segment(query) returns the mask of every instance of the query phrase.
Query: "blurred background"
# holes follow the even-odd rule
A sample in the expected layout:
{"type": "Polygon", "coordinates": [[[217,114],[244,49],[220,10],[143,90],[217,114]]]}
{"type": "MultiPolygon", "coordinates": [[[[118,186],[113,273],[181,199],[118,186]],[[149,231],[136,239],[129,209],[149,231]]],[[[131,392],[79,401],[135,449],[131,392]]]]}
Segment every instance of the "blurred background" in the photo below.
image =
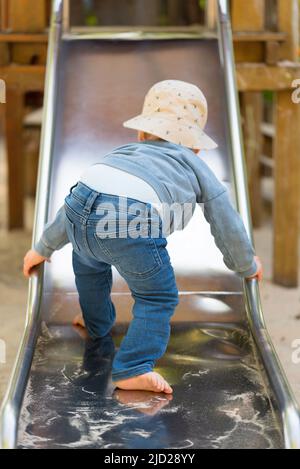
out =
{"type": "MultiPolygon", "coordinates": [[[[299,240],[300,186],[300,102],[293,102],[292,95],[296,87],[300,88],[299,37],[299,0],[231,0],[231,8],[237,73],[253,225],[256,252],[262,259],[265,273],[261,288],[263,307],[271,335],[288,377],[300,403],[299,365],[292,362],[293,344],[300,336],[299,240]]],[[[42,115],[44,83],[51,1],[44,0],[0,0],[0,77],[6,84],[6,103],[0,104],[0,338],[7,343],[6,363],[0,363],[0,402],[2,398],[24,326],[28,285],[22,274],[23,256],[31,244],[42,115]]],[[[216,5],[215,0],[83,0],[72,0],[71,27],[80,31],[80,27],[88,25],[92,28],[143,28],[151,30],[196,30],[215,27],[216,5]],[[84,24],[78,19],[84,17],[84,24]]]]}

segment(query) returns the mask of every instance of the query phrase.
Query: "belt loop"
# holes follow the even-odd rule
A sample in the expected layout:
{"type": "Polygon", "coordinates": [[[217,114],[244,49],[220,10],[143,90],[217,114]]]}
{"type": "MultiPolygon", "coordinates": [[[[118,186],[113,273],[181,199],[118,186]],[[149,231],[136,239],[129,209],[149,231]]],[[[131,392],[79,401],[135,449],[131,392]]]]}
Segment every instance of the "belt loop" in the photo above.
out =
{"type": "Polygon", "coordinates": [[[99,194],[97,192],[93,191],[92,191],[89,196],[87,200],[83,209],[83,212],[86,214],[90,214],[94,203],[97,198],[99,194]]]}
{"type": "Polygon", "coordinates": [[[73,185],[70,189],[70,194],[71,194],[73,189],[76,187],[77,187],[78,183],[77,181],[77,183],[73,185]]]}

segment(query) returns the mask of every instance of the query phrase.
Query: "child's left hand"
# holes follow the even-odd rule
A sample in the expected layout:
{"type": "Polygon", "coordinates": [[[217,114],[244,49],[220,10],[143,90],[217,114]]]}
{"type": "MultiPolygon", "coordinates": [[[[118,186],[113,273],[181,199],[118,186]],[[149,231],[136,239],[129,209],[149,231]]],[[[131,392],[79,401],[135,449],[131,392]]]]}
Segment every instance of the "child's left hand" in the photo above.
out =
{"type": "Polygon", "coordinates": [[[37,266],[38,266],[46,261],[51,263],[50,259],[44,257],[39,254],[35,251],[33,250],[29,250],[24,258],[23,273],[26,278],[29,278],[35,271],[37,266]]]}

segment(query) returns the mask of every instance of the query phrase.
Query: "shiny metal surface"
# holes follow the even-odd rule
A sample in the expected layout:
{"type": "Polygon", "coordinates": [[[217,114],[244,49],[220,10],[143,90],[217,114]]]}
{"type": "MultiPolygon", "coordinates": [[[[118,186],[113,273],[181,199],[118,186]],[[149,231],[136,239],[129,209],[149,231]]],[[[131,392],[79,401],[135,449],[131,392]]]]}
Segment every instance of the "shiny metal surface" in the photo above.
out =
{"type": "MultiPolygon", "coordinates": [[[[244,324],[228,322],[225,329],[222,321],[224,316],[220,312],[219,323],[211,324],[216,318],[209,318],[210,323],[200,322],[182,322],[182,315],[196,302],[197,315],[201,313],[201,296],[182,299],[178,314],[180,321],[173,324],[173,335],[167,353],[157,367],[168,378],[175,390],[173,399],[152,393],[113,391],[110,380],[110,367],[113,350],[111,341],[92,343],[82,340],[69,325],[51,325],[44,329],[39,341],[33,368],[27,390],[21,419],[18,439],[20,448],[150,448],[279,448],[283,446],[280,432],[273,414],[253,354],[253,347],[244,324]]],[[[118,346],[126,325],[120,324],[115,328],[114,341],[118,346]]],[[[238,316],[243,306],[241,301],[236,305],[238,316]]]]}
{"type": "MultiPolygon", "coordinates": [[[[16,438],[19,415],[31,365],[38,333],[40,307],[43,285],[43,271],[38,276],[31,279],[29,283],[28,302],[27,306],[25,327],[19,350],[9,386],[1,407],[0,432],[0,448],[14,448],[16,444],[16,438]]],[[[49,200],[48,193],[52,151],[53,133],[56,98],[56,83],[58,52],[61,34],[62,0],[54,0],[48,49],[47,68],[45,92],[45,100],[42,135],[41,140],[40,160],[37,191],[37,200],[33,233],[33,241],[37,240],[40,236],[47,218],[49,200]]]]}
{"type": "MultiPolygon", "coordinates": [[[[42,291],[41,277],[34,279],[31,285],[27,327],[21,350],[1,416],[1,444],[6,447],[35,448],[76,448],[80,447],[117,448],[241,448],[300,447],[297,408],[275,355],[263,321],[257,282],[253,281],[244,285],[238,277],[226,268],[211,236],[209,227],[199,209],[185,231],[176,233],[169,238],[169,250],[175,268],[180,294],[180,303],[172,324],[173,334],[166,356],[158,363],[158,367],[172,383],[175,391],[173,399],[140,392],[113,392],[110,379],[110,364],[113,352],[112,343],[91,344],[80,331],[71,328],[70,321],[79,310],[71,267],[69,247],[54,255],[52,264],[46,266],[42,291]]],[[[51,108],[46,115],[44,140],[37,211],[36,236],[38,236],[46,215],[51,219],[61,204],[70,186],[76,182],[83,168],[114,147],[135,139],[121,124],[128,116],[138,114],[145,93],[154,82],[171,77],[193,82],[201,87],[207,96],[210,110],[208,131],[219,143],[218,150],[200,154],[229,189],[234,203],[240,210],[250,234],[251,230],[240,135],[236,135],[238,120],[227,10],[227,2],[219,2],[222,8],[219,32],[221,57],[220,62],[217,39],[163,40],[108,40],[90,39],[71,41],[53,41],[58,47],[49,59],[49,73],[55,80],[48,80],[48,98],[51,108]],[[56,76],[54,63],[59,64],[56,76]]],[[[124,281],[114,272],[113,298],[118,314],[114,336],[117,347],[130,319],[131,299],[124,281]]],[[[54,6],[60,12],[61,2],[57,1],[54,6]]]]}
{"type": "MultiPolygon", "coordinates": [[[[268,377],[270,385],[274,392],[280,414],[285,448],[290,449],[300,448],[300,411],[288,383],[274,348],[266,326],[262,309],[258,284],[255,280],[244,282],[244,288],[249,324],[261,359],[268,377]]],[[[235,71],[232,34],[229,16],[229,4],[227,0],[219,0],[218,5],[219,18],[218,25],[221,64],[224,72],[224,78],[226,93],[226,107],[228,115],[229,131],[229,139],[232,156],[237,207],[243,219],[250,238],[253,240],[247,186],[247,178],[241,127],[238,110],[238,98],[235,71]]]]}

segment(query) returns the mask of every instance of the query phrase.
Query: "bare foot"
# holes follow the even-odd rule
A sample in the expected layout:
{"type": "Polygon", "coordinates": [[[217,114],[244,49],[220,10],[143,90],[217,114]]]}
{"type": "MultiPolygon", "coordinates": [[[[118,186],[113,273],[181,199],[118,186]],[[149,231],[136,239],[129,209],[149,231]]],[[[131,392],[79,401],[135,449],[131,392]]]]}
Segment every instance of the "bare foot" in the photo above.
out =
{"type": "Polygon", "coordinates": [[[142,390],[146,391],[159,392],[157,393],[163,392],[170,395],[173,391],[169,384],[167,382],[162,376],[155,372],[148,372],[148,373],[141,375],[122,380],[114,382],[115,386],[120,389],[127,390],[142,390]]]}
{"type": "Polygon", "coordinates": [[[80,314],[78,314],[73,320],[73,324],[74,326],[78,326],[84,328],[84,329],[86,328],[84,320],[82,315],[80,314]]]}
{"type": "Polygon", "coordinates": [[[173,400],[172,394],[154,394],[153,392],[145,391],[128,391],[117,389],[113,394],[117,401],[124,405],[130,407],[143,414],[152,416],[157,414],[161,409],[168,405],[173,400]]]}

